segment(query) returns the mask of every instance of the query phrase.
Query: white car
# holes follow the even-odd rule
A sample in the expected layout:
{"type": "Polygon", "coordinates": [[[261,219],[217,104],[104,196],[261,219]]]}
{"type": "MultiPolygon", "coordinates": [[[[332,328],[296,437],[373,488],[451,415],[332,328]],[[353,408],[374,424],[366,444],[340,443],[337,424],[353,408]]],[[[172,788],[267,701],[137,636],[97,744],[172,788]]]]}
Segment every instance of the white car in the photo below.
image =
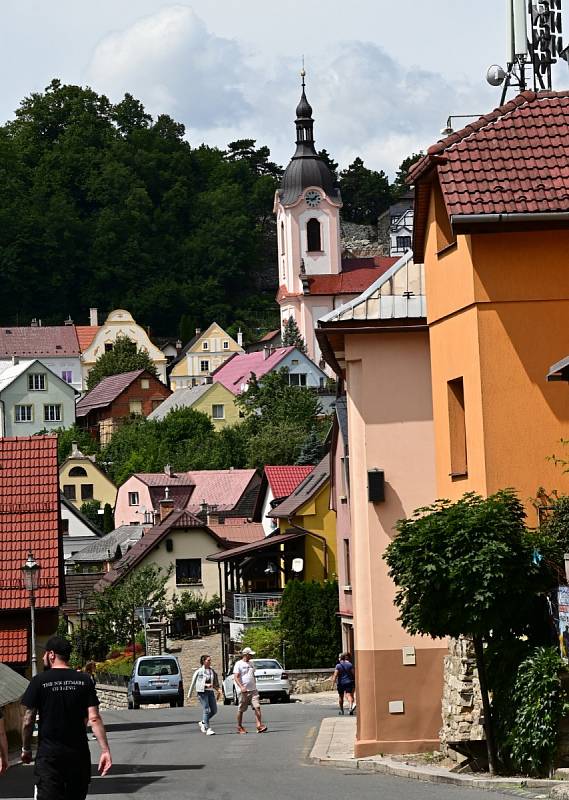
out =
{"type": "MultiPolygon", "coordinates": [[[[283,702],[290,702],[290,685],[287,673],[279,662],[274,659],[255,658],[250,661],[254,665],[257,688],[261,699],[275,700],[279,699],[283,702]]],[[[239,693],[234,681],[232,667],[230,672],[225,678],[222,685],[224,700],[224,704],[228,705],[232,703],[239,705],[239,693]]]]}

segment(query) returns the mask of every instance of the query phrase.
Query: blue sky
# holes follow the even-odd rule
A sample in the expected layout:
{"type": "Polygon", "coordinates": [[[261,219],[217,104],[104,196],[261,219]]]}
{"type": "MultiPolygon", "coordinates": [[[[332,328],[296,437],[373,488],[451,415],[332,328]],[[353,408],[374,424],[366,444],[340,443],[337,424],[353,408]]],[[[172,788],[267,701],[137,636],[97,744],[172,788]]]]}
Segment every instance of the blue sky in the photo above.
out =
{"type": "MultiPolygon", "coordinates": [[[[0,34],[0,119],[9,119],[22,97],[47,85],[52,77],[89,86],[117,101],[126,90],[140,98],[151,113],[167,112],[186,125],[191,144],[207,143],[222,146],[236,138],[249,137],[269,146],[276,161],[286,163],[294,148],[294,110],[299,94],[298,74],[302,53],[306,60],[308,94],[315,115],[317,146],[326,148],[344,167],[359,154],[369,166],[392,174],[403,157],[436,141],[449,114],[483,114],[499,102],[499,91],[487,86],[484,77],[489,64],[505,62],[505,0],[361,0],[341,1],[269,0],[99,0],[95,3],[84,0],[3,0],[0,34]]],[[[555,89],[569,87],[569,72],[565,63],[557,70],[555,89]]]]}

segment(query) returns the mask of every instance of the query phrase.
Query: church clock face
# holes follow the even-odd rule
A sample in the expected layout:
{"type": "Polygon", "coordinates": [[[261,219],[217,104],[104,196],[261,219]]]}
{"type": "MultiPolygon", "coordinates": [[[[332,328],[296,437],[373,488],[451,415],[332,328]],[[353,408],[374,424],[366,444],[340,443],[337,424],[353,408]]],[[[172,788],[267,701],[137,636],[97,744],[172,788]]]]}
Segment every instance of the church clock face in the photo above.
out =
{"type": "Polygon", "coordinates": [[[321,203],[322,197],[320,193],[314,190],[311,190],[306,193],[305,198],[306,203],[308,207],[315,208],[321,203]]]}

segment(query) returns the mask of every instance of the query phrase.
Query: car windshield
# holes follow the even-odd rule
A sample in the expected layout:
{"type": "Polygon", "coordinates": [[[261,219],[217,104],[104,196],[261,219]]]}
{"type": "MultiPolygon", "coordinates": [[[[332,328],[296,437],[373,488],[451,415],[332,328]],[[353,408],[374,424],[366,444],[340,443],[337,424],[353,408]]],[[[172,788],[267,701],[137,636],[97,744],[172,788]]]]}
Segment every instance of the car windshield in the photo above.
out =
{"type": "Polygon", "coordinates": [[[178,666],[176,660],[172,658],[157,658],[155,659],[149,659],[140,662],[138,668],[138,676],[144,676],[174,675],[178,674],[178,666]]]}
{"type": "Polygon", "coordinates": [[[278,661],[274,660],[266,659],[254,659],[254,666],[256,670],[263,669],[282,669],[282,668],[278,661]]]}

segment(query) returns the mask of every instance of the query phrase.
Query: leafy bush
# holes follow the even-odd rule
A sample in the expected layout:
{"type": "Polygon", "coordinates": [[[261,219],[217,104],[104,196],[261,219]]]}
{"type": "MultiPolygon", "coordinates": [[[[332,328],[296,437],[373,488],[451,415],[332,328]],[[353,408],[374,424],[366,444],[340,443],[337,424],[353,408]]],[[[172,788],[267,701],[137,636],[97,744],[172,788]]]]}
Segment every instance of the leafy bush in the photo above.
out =
{"type": "Polygon", "coordinates": [[[241,642],[241,647],[249,647],[255,652],[257,657],[262,658],[274,658],[282,661],[282,636],[280,626],[277,621],[273,624],[253,627],[249,628],[243,635],[241,642]]]}
{"type": "Polygon", "coordinates": [[[213,595],[211,599],[193,593],[189,591],[184,591],[179,595],[173,595],[170,613],[171,619],[184,618],[185,613],[189,612],[193,612],[199,615],[204,615],[213,611],[218,611],[220,607],[220,599],[218,595],[213,595]]]}
{"type": "Polygon", "coordinates": [[[512,696],[515,715],[509,739],[512,761],[515,768],[524,774],[535,776],[547,776],[552,770],[559,740],[559,726],[561,718],[569,712],[569,697],[560,680],[560,674],[566,667],[555,647],[538,647],[519,665],[512,696]]]}
{"type": "Polygon", "coordinates": [[[341,644],[341,632],[338,611],[338,586],[336,581],[326,581],[322,583],[293,580],[286,585],[281,604],[279,618],[287,655],[287,668],[320,668],[336,663],[341,644]]]}

